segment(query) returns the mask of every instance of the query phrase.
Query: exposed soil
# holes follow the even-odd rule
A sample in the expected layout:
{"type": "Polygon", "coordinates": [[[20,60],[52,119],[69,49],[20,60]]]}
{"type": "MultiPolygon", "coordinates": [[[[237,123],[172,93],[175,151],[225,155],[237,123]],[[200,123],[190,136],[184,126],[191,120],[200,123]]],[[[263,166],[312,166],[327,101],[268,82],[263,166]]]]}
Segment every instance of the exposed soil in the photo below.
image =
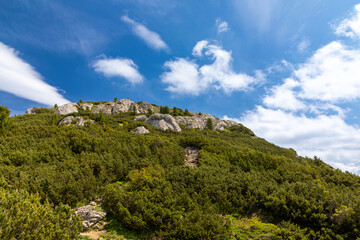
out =
{"type": "Polygon", "coordinates": [[[191,167],[198,167],[199,163],[199,149],[192,147],[188,147],[186,148],[185,149],[186,155],[185,164],[191,167]]]}

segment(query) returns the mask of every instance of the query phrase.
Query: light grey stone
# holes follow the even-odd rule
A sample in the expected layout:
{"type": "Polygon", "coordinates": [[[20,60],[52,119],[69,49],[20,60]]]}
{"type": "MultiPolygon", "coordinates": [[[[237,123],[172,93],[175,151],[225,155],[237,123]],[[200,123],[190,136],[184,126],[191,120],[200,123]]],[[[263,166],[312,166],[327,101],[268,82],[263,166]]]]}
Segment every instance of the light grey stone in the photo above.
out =
{"type": "Polygon", "coordinates": [[[134,121],[144,121],[148,118],[147,117],[146,115],[138,115],[140,116],[136,116],[134,119],[134,121]]]}
{"type": "Polygon", "coordinates": [[[102,113],[103,114],[108,115],[112,114],[112,108],[111,104],[106,103],[102,103],[97,105],[96,105],[92,108],[91,112],[94,113],[98,114],[102,113]]]}
{"type": "Polygon", "coordinates": [[[65,104],[57,108],[56,113],[59,115],[66,115],[72,113],[76,113],[78,112],[77,105],[78,107],[77,103],[67,103],[69,104],[65,104]]]}
{"type": "Polygon", "coordinates": [[[159,129],[164,131],[169,129],[170,130],[178,132],[181,132],[181,129],[178,124],[172,116],[168,114],[162,114],[156,113],[149,117],[145,122],[146,123],[159,129]]]}
{"type": "Polygon", "coordinates": [[[151,132],[143,126],[139,126],[134,130],[133,129],[132,133],[141,134],[146,134],[151,132]]]}
{"type": "Polygon", "coordinates": [[[63,124],[68,126],[74,124],[76,126],[85,126],[86,122],[91,122],[89,123],[94,124],[95,121],[90,119],[85,120],[83,117],[79,116],[76,117],[72,116],[67,116],[60,121],[58,125],[63,125],[63,124]]]}
{"type": "Polygon", "coordinates": [[[81,103],[79,104],[80,108],[83,108],[81,109],[85,110],[89,109],[91,112],[91,108],[92,109],[94,104],[92,103],[81,103]]]}
{"type": "Polygon", "coordinates": [[[96,210],[94,206],[89,205],[85,205],[76,209],[75,214],[77,214],[80,218],[82,221],[83,228],[86,230],[91,228],[104,218],[106,215],[106,213],[102,211],[98,210],[96,210]]]}
{"type": "Polygon", "coordinates": [[[134,102],[128,99],[120,99],[119,101],[115,103],[112,109],[111,113],[114,114],[128,112],[132,111],[132,109],[134,105],[136,106],[134,102]]]}
{"type": "Polygon", "coordinates": [[[35,107],[27,109],[26,113],[24,113],[28,115],[35,114],[36,114],[36,110],[40,108],[37,107],[35,107]]]}

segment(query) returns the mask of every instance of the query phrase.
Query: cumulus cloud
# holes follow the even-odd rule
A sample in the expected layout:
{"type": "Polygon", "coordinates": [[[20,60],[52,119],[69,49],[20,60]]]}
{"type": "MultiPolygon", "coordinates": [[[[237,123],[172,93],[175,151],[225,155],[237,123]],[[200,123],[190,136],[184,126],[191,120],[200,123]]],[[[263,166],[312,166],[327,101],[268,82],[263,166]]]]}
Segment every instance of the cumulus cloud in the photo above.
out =
{"type": "MultiPolygon", "coordinates": [[[[360,152],[360,126],[346,122],[349,109],[343,109],[340,104],[353,103],[360,98],[360,47],[351,47],[339,41],[334,41],[316,50],[303,64],[293,65],[290,69],[290,76],[284,80],[282,84],[276,85],[269,89],[262,100],[262,104],[247,112],[236,121],[240,121],[253,130],[257,135],[283,147],[293,148],[301,155],[311,157],[315,156],[319,157],[329,164],[337,168],[355,173],[360,174],[360,164],[359,160],[360,152]]],[[[337,34],[354,38],[360,36],[357,28],[360,17],[360,4],[356,5],[357,15],[349,19],[345,19],[336,30],[337,34]]]]}
{"type": "Polygon", "coordinates": [[[232,93],[234,91],[243,91],[249,89],[251,84],[253,84],[263,80],[265,76],[259,71],[257,71],[254,77],[241,73],[236,73],[232,67],[232,60],[231,52],[225,50],[221,47],[215,44],[211,44],[207,41],[203,40],[198,42],[193,49],[193,57],[205,57],[213,62],[210,64],[205,64],[200,66],[192,61],[181,58],[171,61],[167,61],[163,66],[169,71],[161,74],[161,79],[163,83],[169,84],[168,91],[174,92],[180,94],[198,95],[212,88],[217,90],[221,90],[228,94],[232,93]]]}
{"type": "Polygon", "coordinates": [[[50,106],[56,104],[61,105],[70,102],[62,96],[55,87],[51,86],[44,81],[42,76],[29,64],[20,58],[18,52],[14,49],[0,42],[0,90],[16,95],[16,96],[30,100],[50,106]]]}
{"type": "Polygon", "coordinates": [[[216,21],[215,25],[217,29],[217,32],[220,33],[229,31],[230,29],[227,22],[226,21],[222,21],[221,18],[217,18],[216,21]]]}
{"type": "Polygon", "coordinates": [[[297,99],[296,94],[293,90],[295,88],[299,86],[300,84],[294,80],[290,78],[286,79],[284,84],[277,86],[273,87],[271,90],[271,94],[266,96],[263,100],[263,102],[266,106],[274,108],[279,108],[285,110],[291,110],[293,111],[302,110],[306,108],[305,104],[300,100],[297,99]]]}
{"type": "Polygon", "coordinates": [[[316,155],[335,167],[353,172],[360,173],[359,157],[360,151],[359,147],[360,141],[360,130],[358,126],[347,124],[339,115],[320,115],[313,117],[308,117],[303,114],[297,115],[291,112],[287,112],[280,109],[271,109],[258,106],[257,108],[249,112],[239,120],[247,126],[251,128],[256,134],[284,147],[295,148],[300,155],[312,157],[316,155]]]}
{"type": "Polygon", "coordinates": [[[348,48],[338,41],[334,41],[316,51],[314,55],[298,68],[294,73],[295,77],[299,80],[302,90],[300,95],[303,98],[327,101],[336,102],[342,100],[352,100],[360,97],[360,50],[348,48]]]}
{"type": "Polygon", "coordinates": [[[360,4],[357,4],[355,7],[355,14],[350,18],[344,20],[336,27],[336,31],[335,32],[337,35],[349,37],[353,39],[357,39],[360,38],[360,4]]]}
{"type": "Polygon", "coordinates": [[[156,50],[167,50],[168,48],[167,44],[162,40],[159,34],[150,30],[146,27],[143,25],[124,15],[124,16],[121,17],[121,20],[129,25],[134,33],[136,35],[140,38],[150,47],[156,50]]]}
{"type": "Polygon", "coordinates": [[[143,82],[144,78],[138,71],[138,67],[131,59],[121,58],[110,59],[105,57],[104,59],[100,59],[96,61],[93,65],[94,70],[97,72],[102,73],[107,77],[119,77],[124,78],[129,82],[133,84],[138,84],[143,82]]]}

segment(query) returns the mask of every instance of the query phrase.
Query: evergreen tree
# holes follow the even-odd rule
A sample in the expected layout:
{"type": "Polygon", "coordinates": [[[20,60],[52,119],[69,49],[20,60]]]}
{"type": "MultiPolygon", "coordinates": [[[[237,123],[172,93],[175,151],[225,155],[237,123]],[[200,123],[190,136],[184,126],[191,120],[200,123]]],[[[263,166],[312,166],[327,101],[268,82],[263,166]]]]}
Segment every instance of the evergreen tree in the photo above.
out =
{"type": "Polygon", "coordinates": [[[192,116],[188,109],[185,109],[185,114],[184,112],[185,116],[192,116]]]}
{"type": "Polygon", "coordinates": [[[163,110],[164,112],[164,114],[170,114],[170,108],[167,106],[165,106],[163,110]]]}
{"type": "Polygon", "coordinates": [[[9,120],[10,110],[6,107],[2,105],[0,107],[0,132],[3,132],[5,130],[9,123],[9,120]]]}
{"type": "Polygon", "coordinates": [[[206,125],[206,129],[211,130],[215,129],[214,128],[213,123],[211,118],[208,118],[207,121],[206,125]]]}

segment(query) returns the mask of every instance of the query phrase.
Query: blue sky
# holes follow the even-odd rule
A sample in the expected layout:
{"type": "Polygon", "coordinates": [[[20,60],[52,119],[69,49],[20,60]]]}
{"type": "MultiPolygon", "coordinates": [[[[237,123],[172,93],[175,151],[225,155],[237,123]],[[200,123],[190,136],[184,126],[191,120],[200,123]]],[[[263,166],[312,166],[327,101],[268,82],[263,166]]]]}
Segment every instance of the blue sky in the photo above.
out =
{"type": "Polygon", "coordinates": [[[29,107],[61,105],[68,102],[113,100],[115,97],[185,108],[195,112],[206,112],[222,118],[234,119],[251,128],[257,135],[283,147],[293,148],[303,156],[317,156],[334,167],[360,174],[360,129],[359,125],[360,73],[360,6],[358,1],[312,0],[292,1],[278,0],[180,1],[154,0],[50,1],[46,0],[18,1],[0,0],[0,105],[8,106],[13,114],[23,114],[29,107]]]}

